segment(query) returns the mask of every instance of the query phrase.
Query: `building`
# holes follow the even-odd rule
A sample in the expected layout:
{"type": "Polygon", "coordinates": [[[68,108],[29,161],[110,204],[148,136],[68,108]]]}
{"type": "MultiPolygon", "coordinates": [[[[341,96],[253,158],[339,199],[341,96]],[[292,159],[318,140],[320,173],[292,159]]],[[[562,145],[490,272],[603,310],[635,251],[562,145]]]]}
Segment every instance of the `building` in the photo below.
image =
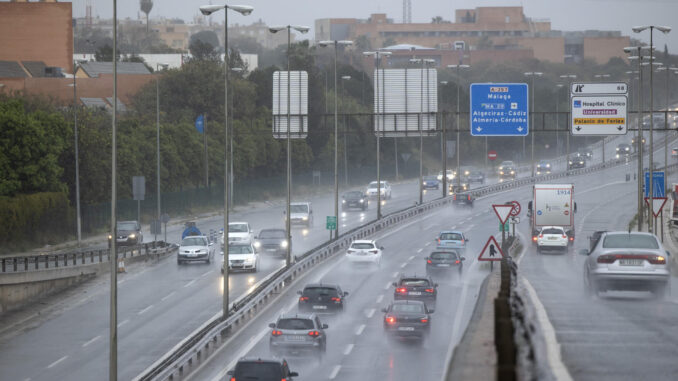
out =
{"type": "MultiPolygon", "coordinates": [[[[287,45],[287,33],[271,33],[268,27],[261,19],[249,25],[241,25],[235,24],[229,28],[229,36],[236,37],[248,37],[254,39],[255,41],[266,49],[274,49],[281,45],[287,45]]],[[[291,42],[294,42],[295,34],[290,34],[291,42]]]]}
{"type": "Polygon", "coordinates": [[[556,63],[571,62],[579,62],[587,58],[602,64],[614,57],[625,59],[622,47],[630,45],[630,38],[618,32],[597,31],[565,32],[552,30],[549,19],[533,19],[525,16],[521,6],[514,7],[480,7],[473,9],[460,9],[455,11],[454,22],[439,20],[434,23],[395,23],[384,14],[372,14],[367,20],[355,19],[320,19],[315,22],[315,41],[349,39],[358,42],[366,49],[376,49],[399,44],[410,44],[434,48],[442,51],[455,49],[455,45],[460,46],[468,52],[482,51],[485,53],[475,55],[477,60],[483,57],[490,59],[501,57],[520,60],[529,57],[556,63]]]}

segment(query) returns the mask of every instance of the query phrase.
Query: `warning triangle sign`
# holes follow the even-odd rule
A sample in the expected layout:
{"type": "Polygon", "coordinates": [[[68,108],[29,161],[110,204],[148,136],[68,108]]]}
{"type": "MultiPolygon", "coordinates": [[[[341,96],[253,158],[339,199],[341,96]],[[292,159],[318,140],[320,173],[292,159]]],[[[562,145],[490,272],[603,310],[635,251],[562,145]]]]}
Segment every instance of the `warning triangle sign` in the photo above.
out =
{"type": "Polygon", "coordinates": [[[499,219],[501,224],[505,224],[507,220],[508,217],[511,213],[514,208],[514,204],[493,204],[492,206],[496,214],[499,219]]]}
{"type": "Polygon", "coordinates": [[[478,257],[478,261],[501,261],[504,256],[504,254],[500,246],[497,242],[494,236],[490,236],[488,240],[483,249],[478,257]]]}
{"type": "MultiPolygon", "coordinates": [[[[655,197],[652,199],[653,205],[652,204],[653,213],[654,217],[658,217],[662,209],[667,201],[667,197],[655,197]]],[[[645,197],[645,201],[648,206],[649,206],[649,202],[650,198],[649,197],[645,197]]]]}

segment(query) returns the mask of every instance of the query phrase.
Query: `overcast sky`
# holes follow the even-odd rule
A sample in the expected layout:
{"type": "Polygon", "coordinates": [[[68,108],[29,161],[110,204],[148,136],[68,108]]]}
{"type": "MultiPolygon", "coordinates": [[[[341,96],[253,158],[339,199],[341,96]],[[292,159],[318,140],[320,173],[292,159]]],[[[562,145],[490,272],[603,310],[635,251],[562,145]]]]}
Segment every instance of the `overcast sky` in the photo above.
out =
{"type": "MultiPolygon", "coordinates": [[[[430,22],[432,17],[441,16],[447,20],[454,20],[454,9],[474,8],[481,6],[523,6],[525,16],[538,19],[546,18],[551,20],[553,29],[566,31],[594,29],[603,30],[617,30],[649,42],[649,32],[644,32],[639,35],[632,33],[631,27],[637,25],[665,25],[677,29],[678,25],[678,0],[412,0],[412,22],[430,22]]],[[[259,19],[270,25],[281,24],[296,24],[314,26],[314,19],[335,17],[366,18],[372,13],[385,13],[396,22],[402,22],[402,0],[234,0],[231,4],[247,4],[255,7],[254,13],[247,17],[234,13],[229,14],[229,23],[249,24],[259,19]]],[[[210,0],[155,0],[150,17],[178,17],[190,22],[195,15],[199,14],[198,7],[204,4],[210,4],[210,0]]],[[[139,0],[118,0],[118,18],[137,18],[139,14],[139,0]]],[[[678,30],[675,30],[667,36],[655,32],[655,44],[662,49],[665,42],[672,53],[678,54],[678,30]]],[[[105,18],[112,17],[112,0],[89,0],[93,7],[93,14],[105,18]]],[[[86,0],[74,0],[73,11],[75,17],[84,16],[86,0]]],[[[212,0],[212,4],[220,4],[223,0],[212,0]]],[[[215,21],[221,20],[221,16],[213,16],[215,21]]]]}

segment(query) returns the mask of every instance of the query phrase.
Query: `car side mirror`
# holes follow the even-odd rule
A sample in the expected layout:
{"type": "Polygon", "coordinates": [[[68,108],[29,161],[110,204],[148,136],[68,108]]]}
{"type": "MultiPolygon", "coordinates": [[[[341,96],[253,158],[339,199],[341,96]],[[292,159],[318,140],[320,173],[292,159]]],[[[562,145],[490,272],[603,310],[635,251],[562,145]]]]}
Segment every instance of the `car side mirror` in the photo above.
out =
{"type": "Polygon", "coordinates": [[[589,255],[590,253],[588,249],[580,249],[579,252],[580,255],[589,255]]]}
{"type": "Polygon", "coordinates": [[[671,255],[669,251],[668,250],[665,251],[668,257],[669,256],[671,255]]]}
{"type": "Polygon", "coordinates": [[[391,284],[395,287],[397,287],[397,283],[395,282],[394,282],[391,284]]]}
{"type": "Polygon", "coordinates": [[[434,283],[434,287],[438,288],[437,287],[440,285],[438,283],[434,283]]]}
{"type": "Polygon", "coordinates": [[[380,250],[384,250],[384,247],[382,246],[381,245],[380,250]]]}
{"type": "Polygon", "coordinates": [[[234,371],[233,370],[229,370],[228,372],[227,370],[227,375],[231,375],[230,376],[234,375],[234,371]]]}
{"type": "Polygon", "coordinates": [[[349,292],[345,291],[343,292],[343,296],[348,296],[349,294],[349,292]]]}
{"type": "Polygon", "coordinates": [[[467,259],[465,257],[461,257],[460,259],[461,261],[465,261],[467,259]]]}
{"type": "Polygon", "coordinates": [[[298,295],[302,295],[303,292],[300,290],[298,291],[297,292],[298,295]]]}
{"type": "Polygon", "coordinates": [[[429,257],[424,257],[425,260],[429,260],[429,257]]]}
{"type": "Polygon", "coordinates": [[[381,311],[385,313],[388,311],[387,308],[382,308],[381,311]]]}
{"type": "Polygon", "coordinates": [[[271,328],[275,328],[276,324],[274,323],[270,323],[269,326],[271,328]]]}
{"type": "Polygon", "coordinates": [[[323,329],[327,329],[328,328],[328,324],[321,324],[321,328],[323,329]]]}
{"type": "Polygon", "coordinates": [[[298,372],[289,372],[289,377],[297,377],[299,376],[298,372]]]}

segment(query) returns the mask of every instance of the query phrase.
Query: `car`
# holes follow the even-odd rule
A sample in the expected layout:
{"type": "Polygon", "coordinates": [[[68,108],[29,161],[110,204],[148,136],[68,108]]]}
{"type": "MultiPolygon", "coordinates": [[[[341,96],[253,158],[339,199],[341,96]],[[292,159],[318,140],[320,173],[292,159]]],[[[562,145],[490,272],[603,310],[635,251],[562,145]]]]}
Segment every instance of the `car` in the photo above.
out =
{"type": "Polygon", "coordinates": [[[430,333],[431,321],[431,315],[435,310],[429,309],[423,301],[413,300],[397,300],[388,305],[388,307],[381,309],[384,313],[383,326],[387,334],[403,338],[411,338],[422,339],[430,333]]]}
{"type": "MultiPolygon", "coordinates": [[[[290,223],[292,225],[302,225],[308,228],[313,228],[313,213],[312,206],[310,202],[294,202],[290,204],[290,216],[291,214],[290,223]]],[[[283,214],[286,214],[286,211],[283,211],[283,214]]]]}
{"type": "Polygon", "coordinates": [[[459,192],[461,193],[455,193],[452,195],[453,199],[452,203],[454,207],[455,206],[461,206],[470,207],[472,208],[474,204],[474,198],[472,194],[470,193],[463,193],[459,192]]]}
{"type": "MultiPolygon", "coordinates": [[[[450,181],[456,177],[456,171],[451,169],[447,169],[446,172],[447,181],[449,182],[450,181]]],[[[438,181],[442,181],[443,179],[442,171],[439,171],[438,176],[437,174],[436,178],[438,181]]]]}
{"type": "Polygon", "coordinates": [[[485,182],[485,175],[482,171],[475,169],[470,172],[471,173],[467,176],[467,180],[469,184],[477,183],[484,184],[485,182]]]}
{"type": "Polygon", "coordinates": [[[437,249],[425,257],[426,265],[426,274],[429,275],[438,274],[451,271],[457,269],[459,275],[462,275],[463,265],[463,261],[467,260],[454,249],[437,249]]]}
{"type": "Polygon", "coordinates": [[[436,176],[424,176],[422,182],[423,189],[439,189],[440,187],[440,183],[437,179],[436,176]]]}
{"type": "Polygon", "coordinates": [[[542,252],[548,250],[567,251],[569,242],[567,233],[561,226],[543,226],[537,236],[537,252],[542,252]]]}
{"type": "Polygon", "coordinates": [[[182,240],[177,252],[177,263],[180,264],[187,262],[203,261],[209,264],[212,260],[214,255],[214,246],[212,242],[209,242],[208,236],[188,236],[182,240]]]}
{"type": "Polygon", "coordinates": [[[580,155],[584,157],[586,161],[587,160],[592,160],[593,158],[593,151],[589,149],[584,149],[579,151],[580,155]]]}
{"type": "Polygon", "coordinates": [[[454,184],[449,184],[448,187],[448,191],[449,195],[452,195],[465,192],[469,190],[470,188],[469,184],[465,183],[456,183],[454,184]]]}
{"type": "MultiPolygon", "coordinates": [[[[228,262],[229,270],[235,271],[238,270],[254,272],[258,272],[259,256],[252,244],[233,243],[228,246],[229,253],[228,254],[228,262]]],[[[223,264],[222,266],[222,274],[223,272],[223,264]]]]}
{"type": "Polygon", "coordinates": [[[451,249],[455,249],[464,254],[466,250],[468,239],[463,232],[456,230],[446,230],[440,232],[434,239],[438,248],[451,249]]]}
{"type": "Polygon", "coordinates": [[[299,377],[297,372],[290,371],[287,361],[284,359],[240,358],[236,364],[233,370],[229,370],[227,373],[231,380],[278,380],[293,381],[293,377],[299,377]]]}
{"type": "Polygon", "coordinates": [[[576,153],[570,157],[568,163],[568,170],[577,169],[586,167],[586,159],[581,154],[577,153],[576,153]]]}
{"type": "Polygon", "coordinates": [[[299,311],[330,312],[343,311],[345,298],[349,293],[342,290],[339,285],[333,284],[314,283],[306,285],[303,290],[297,292],[300,296],[298,300],[298,307],[299,311]]]}
{"type": "Polygon", "coordinates": [[[461,176],[462,181],[468,182],[468,178],[473,170],[474,169],[470,166],[461,166],[459,170],[460,170],[461,176]]]}
{"type": "Polygon", "coordinates": [[[536,170],[537,175],[548,174],[552,173],[551,172],[551,167],[552,167],[549,161],[545,160],[541,160],[537,163],[536,170]]]}
{"type": "MultiPolygon", "coordinates": [[[[500,167],[499,174],[499,181],[502,182],[515,179],[517,175],[517,170],[515,166],[515,165],[502,164],[500,167]]],[[[513,162],[509,162],[507,163],[511,163],[513,162]]],[[[503,162],[506,163],[508,162],[503,162]]]]}
{"type": "Polygon", "coordinates": [[[671,156],[675,158],[676,157],[678,157],[678,147],[673,147],[671,150],[671,156]]]}
{"type": "Polygon", "coordinates": [[[658,238],[651,233],[623,231],[612,231],[601,233],[592,250],[582,249],[579,253],[587,256],[584,265],[584,280],[585,288],[590,295],[596,295],[607,290],[628,290],[653,292],[657,297],[664,297],[670,287],[670,280],[671,276],[668,258],[670,254],[663,246],[658,238]]]}
{"type": "MultiPolygon", "coordinates": [[[[116,246],[132,246],[143,243],[143,235],[141,231],[141,225],[138,221],[134,220],[135,221],[118,221],[116,224],[116,246]]],[[[112,240],[112,235],[108,235],[108,244],[110,248],[112,240]]]]}
{"type": "Polygon", "coordinates": [[[625,143],[620,143],[622,144],[617,145],[615,157],[618,159],[620,159],[624,157],[627,157],[631,155],[631,147],[630,145],[625,143]]]}
{"type": "Polygon", "coordinates": [[[351,208],[357,208],[363,211],[368,210],[369,200],[367,195],[361,191],[351,191],[343,194],[342,197],[342,210],[345,211],[351,208]]]}
{"type": "Polygon", "coordinates": [[[270,351],[273,356],[278,356],[282,354],[293,355],[300,355],[311,353],[319,357],[326,352],[326,334],[324,330],[328,328],[328,324],[322,324],[317,314],[293,314],[280,316],[275,323],[270,323],[271,332],[269,342],[269,347],[270,351]]]}
{"type": "Polygon", "coordinates": [[[380,190],[378,190],[378,185],[379,185],[377,181],[373,181],[367,186],[366,193],[370,198],[376,198],[379,191],[381,194],[381,198],[386,200],[391,199],[392,193],[390,184],[386,181],[381,181],[380,190]]]}
{"type": "Polygon", "coordinates": [[[437,296],[437,290],[438,284],[433,282],[431,278],[427,276],[422,276],[412,275],[414,276],[401,275],[400,279],[397,282],[393,282],[394,290],[394,300],[408,299],[419,300],[435,300],[437,296]]]}
{"type": "Polygon", "coordinates": [[[346,257],[350,262],[357,263],[373,263],[379,265],[381,261],[383,247],[379,247],[376,241],[372,240],[357,240],[352,242],[347,250],[346,257]]]}
{"type": "Polygon", "coordinates": [[[512,161],[504,161],[502,162],[501,162],[498,168],[498,171],[501,172],[506,168],[509,167],[515,168],[516,166],[514,162],[512,161]]]}
{"type": "Polygon", "coordinates": [[[286,230],[282,229],[262,229],[257,236],[254,237],[253,246],[257,252],[262,252],[285,256],[287,253],[288,241],[286,235],[286,230]]]}
{"type": "MultiPolygon", "coordinates": [[[[248,244],[253,242],[253,231],[250,226],[248,222],[229,222],[228,237],[229,244],[237,243],[248,244]]],[[[222,234],[220,243],[222,248],[224,247],[224,235],[222,234]]]]}

